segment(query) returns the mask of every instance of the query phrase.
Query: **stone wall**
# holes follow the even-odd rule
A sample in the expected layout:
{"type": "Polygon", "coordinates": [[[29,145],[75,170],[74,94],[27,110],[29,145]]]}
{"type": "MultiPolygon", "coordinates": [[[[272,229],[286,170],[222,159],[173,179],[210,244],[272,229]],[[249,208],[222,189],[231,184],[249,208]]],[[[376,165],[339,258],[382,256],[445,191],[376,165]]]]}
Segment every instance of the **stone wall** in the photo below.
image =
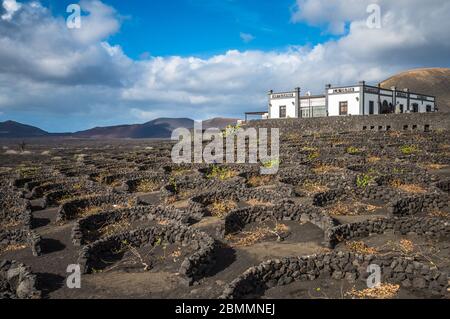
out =
{"type": "Polygon", "coordinates": [[[125,219],[132,221],[136,221],[140,220],[144,221],[153,220],[169,220],[173,222],[179,222],[188,225],[194,222],[185,212],[174,208],[159,206],[138,206],[136,207],[107,211],[80,219],[81,220],[76,221],[72,230],[72,241],[75,246],[80,246],[85,244],[86,239],[88,232],[97,230],[102,227],[125,219]]]}
{"type": "Polygon", "coordinates": [[[98,266],[102,264],[102,255],[120,250],[122,243],[125,241],[134,247],[141,247],[145,245],[153,245],[159,241],[171,243],[177,243],[185,247],[192,249],[193,254],[185,258],[180,267],[179,272],[182,278],[187,285],[191,285],[196,281],[204,277],[215,264],[214,253],[216,246],[215,240],[205,233],[182,225],[173,223],[166,225],[159,225],[151,227],[142,228],[101,239],[91,244],[84,246],[81,250],[78,262],[82,267],[83,273],[89,273],[98,266]]]}
{"type": "Polygon", "coordinates": [[[279,128],[283,131],[295,129],[306,134],[321,132],[322,133],[351,132],[355,131],[372,130],[380,131],[393,130],[403,131],[415,129],[419,131],[449,130],[450,126],[450,117],[439,113],[410,113],[408,114],[397,114],[381,115],[359,116],[334,117],[295,119],[274,119],[268,120],[250,121],[246,126],[255,127],[279,128]]]}
{"type": "Polygon", "coordinates": [[[273,221],[281,221],[286,220],[293,221],[310,222],[326,232],[331,228],[337,226],[338,222],[329,216],[320,212],[318,208],[312,206],[296,204],[286,201],[272,206],[258,206],[239,209],[231,211],[225,218],[224,223],[224,228],[222,232],[223,236],[242,230],[247,224],[272,220],[273,221]]]}
{"type": "Polygon", "coordinates": [[[438,210],[448,207],[449,201],[450,203],[450,198],[447,194],[442,192],[443,193],[434,193],[417,196],[406,197],[393,202],[388,206],[389,213],[395,216],[415,215],[425,211],[438,210]]]}
{"type": "Polygon", "coordinates": [[[249,269],[227,286],[221,298],[226,299],[233,299],[252,298],[273,287],[286,285],[296,281],[309,281],[321,278],[339,280],[345,280],[352,282],[359,280],[365,280],[368,276],[367,267],[373,263],[381,267],[382,283],[400,284],[404,288],[414,288],[422,290],[427,290],[434,296],[443,296],[447,294],[448,283],[447,274],[414,260],[390,255],[363,255],[339,252],[300,257],[285,258],[267,261],[249,269]]]}
{"type": "Polygon", "coordinates": [[[372,234],[381,234],[393,231],[392,232],[403,235],[414,233],[414,234],[438,238],[448,238],[450,235],[450,223],[448,219],[425,217],[419,217],[399,218],[393,217],[391,218],[382,218],[374,220],[367,220],[362,222],[340,225],[329,229],[326,234],[327,239],[330,243],[330,247],[335,247],[335,245],[341,241],[358,238],[366,237],[372,234]]]}
{"type": "Polygon", "coordinates": [[[28,245],[32,250],[33,256],[40,256],[42,251],[42,239],[40,235],[28,229],[20,229],[16,230],[0,230],[0,246],[19,245],[28,245]]]}
{"type": "Polygon", "coordinates": [[[41,292],[36,287],[36,275],[32,274],[30,268],[15,261],[9,261],[5,260],[0,262],[0,299],[37,299],[41,298],[41,292]]]}
{"type": "Polygon", "coordinates": [[[94,196],[82,198],[77,199],[66,202],[60,206],[57,215],[57,222],[65,221],[73,219],[76,217],[80,210],[92,207],[119,206],[128,207],[136,205],[137,201],[137,197],[123,194],[106,194],[108,195],[94,196]]]}

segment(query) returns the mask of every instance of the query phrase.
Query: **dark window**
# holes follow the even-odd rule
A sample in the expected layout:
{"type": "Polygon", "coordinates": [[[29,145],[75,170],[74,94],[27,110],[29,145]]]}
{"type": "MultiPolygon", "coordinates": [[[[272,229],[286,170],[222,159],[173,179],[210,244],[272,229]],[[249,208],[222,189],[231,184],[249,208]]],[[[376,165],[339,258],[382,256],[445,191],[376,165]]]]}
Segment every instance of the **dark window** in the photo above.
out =
{"type": "Polygon", "coordinates": [[[286,118],[286,106],[280,106],[280,112],[279,117],[282,118],[286,118]]]}
{"type": "Polygon", "coordinates": [[[387,126],[386,129],[386,131],[390,131],[391,130],[391,126],[387,126]]]}
{"type": "Polygon", "coordinates": [[[425,133],[426,132],[430,132],[430,125],[425,125],[424,128],[425,133]]]}
{"type": "Polygon", "coordinates": [[[367,126],[363,126],[363,130],[367,130],[367,126]]]}
{"type": "Polygon", "coordinates": [[[404,125],[403,128],[403,130],[408,130],[408,125],[404,125]]]}
{"type": "Polygon", "coordinates": [[[414,130],[418,129],[417,128],[417,125],[413,125],[412,128],[414,130]]]}
{"type": "Polygon", "coordinates": [[[374,114],[374,101],[369,101],[369,114],[374,114]]]}
{"type": "Polygon", "coordinates": [[[401,103],[399,109],[400,107],[400,113],[404,113],[404,105],[402,104],[401,103]]]}
{"type": "Polygon", "coordinates": [[[392,110],[393,108],[391,103],[388,103],[385,99],[381,105],[381,109],[380,114],[386,114],[393,113],[392,110]]]}
{"type": "Polygon", "coordinates": [[[339,114],[342,115],[348,115],[348,102],[346,101],[344,102],[340,102],[339,105],[339,114]]]}
{"type": "Polygon", "coordinates": [[[412,112],[417,113],[419,112],[419,105],[417,103],[413,103],[412,106],[413,108],[412,112]]]}
{"type": "Polygon", "coordinates": [[[380,131],[383,130],[383,126],[378,126],[378,130],[380,131]]]}
{"type": "Polygon", "coordinates": [[[426,108],[426,112],[432,112],[432,108],[431,105],[427,105],[426,108]]]}

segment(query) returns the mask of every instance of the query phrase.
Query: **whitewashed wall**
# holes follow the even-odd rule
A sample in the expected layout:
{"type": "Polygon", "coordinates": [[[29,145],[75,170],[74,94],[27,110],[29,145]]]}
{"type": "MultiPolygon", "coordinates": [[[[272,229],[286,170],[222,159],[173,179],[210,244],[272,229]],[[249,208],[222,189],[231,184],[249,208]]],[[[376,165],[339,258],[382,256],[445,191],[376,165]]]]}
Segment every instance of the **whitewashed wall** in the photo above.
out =
{"type": "Polygon", "coordinates": [[[350,93],[334,94],[333,95],[334,89],[328,89],[328,108],[329,116],[339,116],[339,106],[340,102],[348,101],[348,115],[360,115],[360,100],[361,96],[360,87],[354,87],[354,92],[350,93]]]}
{"type": "Polygon", "coordinates": [[[290,117],[292,118],[297,117],[297,111],[295,105],[295,97],[293,98],[273,99],[270,101],[271,105],[270,110],[270,118],[279,118],[280,116],[279,112],[281,106],[286,106],[286,117],[290,117]]]}

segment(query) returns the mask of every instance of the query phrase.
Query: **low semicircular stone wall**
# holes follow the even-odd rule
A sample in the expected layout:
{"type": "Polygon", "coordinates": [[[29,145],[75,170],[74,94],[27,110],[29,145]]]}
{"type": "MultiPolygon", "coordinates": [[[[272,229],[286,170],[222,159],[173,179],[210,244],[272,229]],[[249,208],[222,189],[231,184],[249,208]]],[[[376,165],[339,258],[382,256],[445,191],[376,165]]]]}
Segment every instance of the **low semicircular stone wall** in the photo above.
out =
{"type": "Polygon", "coordinates": [[[406,288],[428,289],[432,295],[441,297],[447,295],[448,281],[447,274],[436,269],[432,269],[428,266],[414,260],[396,256],[385,255],[381,256],[375,255],[363,255],[338,251],[326,254],[298,257],[294,257],[270,260],[250,268],[228,285],[220,298],[225,299],[233,299],[252,298],[262,294],[266,290],[278,286],[284,286],[296,281],[310,281],[322,278],[353,281],[366,279],[369,275],[367,269],[369,265],[378,265],[381,270],[381,281],[399,285],[406,288]]]}
{"type": "Polygon", "coordinates": [[[372,234],[382,234],[391,231],[403,235],[411,233],[437,238],[448,238],[450,234],[450,219],[423,217],[413,217],[403,218],[393,217],[391,218],[381,218],[374,220],[368,220],[361,222],[340,225],[329,229],[326,234],[327,239],[330,243],[330,247],[335,247],[336,244],[344,240],[366,237],[372,234]]]}
{"type": "Polygon", "coordinates": [[[159,241],[166,241],[172,244],[177,242],[184,247],[188,246],[195,252],[184,259],[179,270],[181,277],[187,285],[191,285],[196,281],[204,277],[211,269],[215,265],[214,252],[216,247],[216,243],[214,239],[206,233],[178,224],[173,223],[166,225],[159,225],[151,227],[142,228],[101,239],[91,244],[85,246],[81,249],[78,261],[82,268],[83,273],[91,273],[97,264],[101,263],[102,258],[102,254],[118,250],[124,241],[128,242],[132,247],[141,247],[148,244],[153,245],[159,241]]]}

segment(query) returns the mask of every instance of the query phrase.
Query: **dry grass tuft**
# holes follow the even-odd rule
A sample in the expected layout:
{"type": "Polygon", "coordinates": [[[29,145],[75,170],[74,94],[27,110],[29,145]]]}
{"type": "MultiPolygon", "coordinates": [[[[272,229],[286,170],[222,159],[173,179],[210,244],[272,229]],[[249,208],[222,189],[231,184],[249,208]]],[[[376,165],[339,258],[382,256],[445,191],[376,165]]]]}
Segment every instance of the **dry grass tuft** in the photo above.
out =
{"type": "Polygon", "coordinates": [[[113,180],[112,182],[108,184],[109,186],[114,187],[119,187],[121,186],[123,182],[120,180],[113,180]]]}
{"type": "Polygon", "coordinates": [[[193,171],[193,170],[188,168],[176,167],[178,168],[173,168],[170,173],[170,175],[174,177],[176,176],[180,176],[192,173],[193,171]]]}
{"type": "Polygon", "coordinates": [[[162,226],[166,226],[170,224],[170,221],[166,219],[160,219],[162,220],[159,220],[158,219],[157,224],[162,226]]]}
{"type": "Polygon", "coordinates": [[[277,223],[273,229],[266,227],[258,227],[252,231],[248,231],[242,232],[238,234],[233,234],[226,236],[226,240],[230,242],[232,246],[239,247],[247,247],[252,245],[271,236],[276,235],[280,240],[280,236],[288,232],[289,228],[286,225],[277,223]]]}
{"type": "Polygon", "coordinates": [[[210,179],[215,178],[221,180],[225,180],[230,179],[238,175],[239,174],[237,171],[230,169],[226,167],[213,166],[210,170],[206,175],[206,177],[210,179]]]}
{"type": "Polygon", "coordinates": [[[104,204],[106,205],[98,206],[93,206],[87,207],[78,211],[77,216],[79,218],[83,218],[98,214],[99,213],[103,211],[115,209],[122,209],[130,207],[130,205],[126,206],[127,205],[118,205],[104,204]]]}
{"type": "Polygon", "coordinates": [[[181,248],[177,248],[177,249],[173,251],[170,255],[172,257],[173,261],[173,262],[177,262],[180,257],[181,257],[182,253],[181,248]]]}
{"type": "Polygon", "coordinates": [[[245,202],[247,203],[247,204],[251,206],[273,206],[273,204],[269,202],[265,202],[257,199],[251,199],[245,202]]]}
{"type": "Polygon", "coordinates": [[[4,221],[0,221],[0,229],[10,229],[18,226],[22,223],[20,221],[10,220],[9,221],[5,220],[4,221]]]}
{"type": "Polygon", "coordinates": [[[425,164],[421,165],[422,168],[430,170],[440,170],[448,167],[448,165],[440,164],[425,164]]]}
{"type": "Polygon", "coordinates": [[[400,249],[402,253],[406,254],[410,254],[415,251],[415,246],[413,242],[409,240],[403,239],[401,239],[399,244],[398,246],[400,249]]]}
{"type": "Polygon", "coordinates": [[[401,285],[386,284],[382,284],[376,287],[364,289],[359,291],[354,288],[349,292],[345,294],[353,298],[364,299],[392,299],[397,295],[401,285]]]}
{"type": "Polygon", "coordinates": [[[334,166],[328,165],[316,165],[312,170],[314,173],[319,174],[324,174],[329,173],[338,172],[342,171],[342,168],[334,166]]]}
{"type": "Polygon", "coordinates": [[[99,229],[98,232],[99,233],[101,237],[108,237],[112,235],[120,233],[130,229],[131,228],[131,224],[128,220],[124,219],[104,226],[99,229]]]}
{"type": "Polygon", "coordinates": [[[268,185],[272,183],[273,182],[272,178],[273,177],[269,175],[266,175],[262,176],[253,176],[248,179],[247,184],[252,187],[256,187],[268,185]]]}
{"type": "Polygon", "coordinates": [[[320,183],[314,182],[308,182],[310,181],[306,182],[298,188],[298,190],[306,192],[308,194],[314,194],[324,192],[329,190],[329,188],[327,186],[319,184],[320,183]]]}
{"type": "Polygon", "coordinates": [[[12,245],[8,245],[3,248],[0,248],[0,252],[11,252],[21,250],[27,248],[28,246],[24,244],[10,244],[12,245]]]}
{"type": "Polygon", "coordinates": [[[329,209],[329,214],[335,216],[355,216],[360,215],[365,212],[370,213],[372,213],[378,209],[382,208],[381,207],[369,204],[365,204],[360,202],[345,203],[341,202],[338,202],[333,205],[333,207],[329,209]]]}
{"type": "Polygon", "coordinates": [[[237,208],[237,203],[231,200],[227,200],[223,201],[215,201],[207,207],[213,216],[221,218],[222,217],[232,210],[237,208]]]}
{"type": "Polygon", "coordinates": [[[136,191],[139,192],[145,193],[157,191],[158,190],[160,186],[158,185],[160,184],[155,181],[150,179],[146,179],[139,181],[137,185],[136,186],[136,191]]]}
{"type": "Polygon", "coordinates": [[[85,209],[79,211],[78,216],[78,217],[83,218],[98,214],[99,213],[103,210],[102,207],[101,207],[95,206],[97,207],[89,207],[85,209]]]}
{"type": "Polygon", "coordinates": [[[436,210],[432,211],[428,214],[431,217],[437,217],[446,218],[450,217],[450,213],[442,211],[436,210]]]}
{"type": "Polygon", "coordinates": [[[370,163],[376,163],[382,160],[380,159],[382,158],[375,156],[371,156],[367,158],[367,162],[370,163]]]}
{"type": "Polygon", "coordinates": [[[378,253],[378,250],[375,248],[367,246],[367,244],[362,241],[352,241],[350,242],[346,242],[346,247],[353,252],[360,254],[366,254],[373,255],[378,253]]]}
{"type": "Polygon", "coordinates": [[[388,134],[389,136],[394,138],[398,138],[402,136],[402,133],[399,131],[390,131],[388,134]]]}
{"type": "Polygon", "coordinates": [[[395,180],[390,183],[391,186],[400,190],[404,192],[415,194],[421,194],[426,193],[426,189],[418,185],[414,184],[404,184],[400,181],[399,180],[395,180]]]}

